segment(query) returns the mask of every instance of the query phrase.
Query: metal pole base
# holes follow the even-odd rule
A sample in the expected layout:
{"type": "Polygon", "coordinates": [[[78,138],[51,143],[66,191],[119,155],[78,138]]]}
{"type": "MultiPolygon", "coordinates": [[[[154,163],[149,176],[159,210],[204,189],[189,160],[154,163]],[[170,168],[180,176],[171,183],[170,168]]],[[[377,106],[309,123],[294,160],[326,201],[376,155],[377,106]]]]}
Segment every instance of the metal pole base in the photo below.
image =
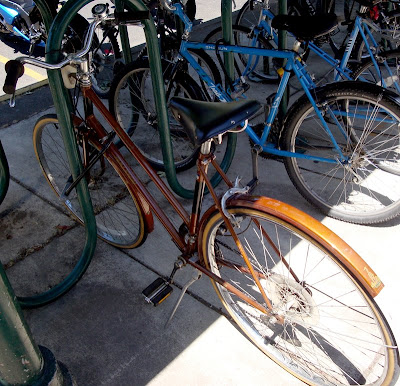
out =
{"type": "Polygon", "coordinates": [[[75,386],[77,385],[66,366],[63,363],[56,360],[55,357],[51,351],[45,347],[39,345],[39,348],[43,357],[44,362],[44,366],[43,371],[41,378],[37,380],[34,384],[36,386],[48,385],[55,386],[75,386]]]}

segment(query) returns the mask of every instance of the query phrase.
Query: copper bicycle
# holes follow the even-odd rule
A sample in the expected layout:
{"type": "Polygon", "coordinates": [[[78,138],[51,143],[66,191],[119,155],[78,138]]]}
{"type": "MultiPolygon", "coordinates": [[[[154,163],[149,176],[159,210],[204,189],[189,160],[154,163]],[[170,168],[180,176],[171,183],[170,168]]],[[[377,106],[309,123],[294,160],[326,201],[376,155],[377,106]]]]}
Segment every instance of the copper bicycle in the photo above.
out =
{"type": "Polygon", "coordinates": [[[84,113],[73,115],[74,132],[83,163],[83,173],[74,180],[69,171],[57,116],[40,117],[34,128],[35,151],[45,177],[65,205],[79,220],[80,212],[74,187],[83,179],[87,181],[95,212],[99,236],[113,245],[132,248],[139,246],[153,229],[153,214],[157,217],[178,249],[179,255],[169,278],[159,278],[143,291],[147,302],[160,304],[171,292],[175,271],[188,265],[210,278],[224,306],[240,328],[256,346],[286,370],[306,383],[315,384],[394,384],[399,375],[399,355],[394,336],[381,311],[373,299],[384,286],[379,278],[354,250],[322,224],[294,207],[270,198],[250,195],[256,179],[242,187],[238,180],[233,185],[215,160],[212,144],[230,130],[243,130],[243,123],[260,109],[257,101],[218,103],[189,100],[178,96],[171,99],[170,106],[175,118],[182,126],[182,134],[200,148],[192,209],[188,213],[92,90],[87,55],[94,30],[101,19],[91,23],[85,48],[72,57],[54,66],[23,56],[9,65],[8,92],[12,89],[22,71],[22,62],[49,68],[67,68],[67,77],[74,77],[82,94],[84,113]],[[115,144],[117,136],[169,203],[181,223],[176,226],[132,168],[115,144]],[[218,195],[206,174],[211,165],[217,170],[228,187],[224,194],[218,195]],[[202,211],[205,187],[210,191],[211,206],[202,211]]]}

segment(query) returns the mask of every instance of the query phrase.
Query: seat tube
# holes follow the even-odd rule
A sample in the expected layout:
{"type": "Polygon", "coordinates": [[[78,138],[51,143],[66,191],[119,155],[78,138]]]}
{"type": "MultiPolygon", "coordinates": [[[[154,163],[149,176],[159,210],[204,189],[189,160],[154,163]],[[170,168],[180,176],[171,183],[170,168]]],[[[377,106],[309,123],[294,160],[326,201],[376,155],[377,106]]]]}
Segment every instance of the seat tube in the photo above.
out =
{"type": "MultiPolygon", "coordinates": [[[[371,49],[369,44],[368,39],[364,31],[365,30],[375,49],[377,49],[378,45],[373,37],[373,36],[368,27],[367,24],[363,23],[362,25],[360,22],[360,33],[365,43],[365,46],[367,50],[375,69],[379,75],[381,71],[377,62],[374,54],[371,49]]],[[[385,88],[387,87],[383,77],[381,77],[381,82],[382,82],[381,86],[385,88]]]]}
{"type": "MultiPolygon", "coordinates": [[[[346,68],[355,44],[358,34],[360,31],[360,19],[361,19],[358,15],[355,21],[354,27],[351,33],[348,41],[346,47],[344,54],[340,63],[339,67],[343,72],[345,67],[346,68]]],[[[340,81],[341,73],[340,71],[335,71],[335,74],[334,81],[340,81]]]]}

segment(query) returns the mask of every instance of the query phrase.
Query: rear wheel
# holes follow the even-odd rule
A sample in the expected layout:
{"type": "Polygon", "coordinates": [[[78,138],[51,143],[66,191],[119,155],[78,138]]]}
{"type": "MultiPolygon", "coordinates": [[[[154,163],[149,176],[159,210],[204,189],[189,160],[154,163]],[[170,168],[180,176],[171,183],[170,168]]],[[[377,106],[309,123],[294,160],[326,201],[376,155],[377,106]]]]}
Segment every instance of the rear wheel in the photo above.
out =
{"type": "Polygon", "coordinates": [[[325,130],[308,98],[304,97],[298,100],[289,112],[282,135],[282,145],[284,149],[296,153],[301,157],[285,157],[285,166],[292,181],[301,194],[311,203],[328,215],[346,221],[363,224],[379,223],[400,215],[400,107],[390,99],[386,97],[383,89],[364,82],[342,82],[320,89],[316,96],[328,127],[336,141],[339,149],[335,148],[331,138],[325,130]],[[340,159],[339,148],[345,159],[340,159]],[[322,160],[306,158],[312,156],[322,160]]]}
{"type": "MultiPolygon", "coordinates": [[[[155,105],[150,67],[147,60],[130,63],[114,80],[110,93],[110,110],[124,130],[130,135],[133,141],[153,167],[158,170],[165,170],[164,165],[161,140],[159,135],[158,120],[155,105]]],[[[198,149],[192,145],[183,129],[170,113],[169,118],[169,123],[176,170],[185,170],[193,166],[197,160],[198,149]]],[[[163,69],[165,73],[164,77],[167,81],[166,87],[167,101],[174,96],[180,96],[192,99],[204,100],[204,96],[196,83],[185,73],[177,73],[173,80],[169,80],[168,72],[170,71],[168,62],[164,62],[163,69]]]]}
{"type": "MultiPolygon", "coordinates": [[[[213,282],[216,291],[226,309],[241,329],[257,347],[287,371],[309,384],[350,385],[357,384],[380,385],[396,381],[399,372],[398,353],[394,337],[382,313],[372,298],[343,263],[343,251],[333,248],[329,252],[324,246],[327,240],[332,245],[340,245],[341,240],[313,219],[301,224],[288,218],[287,213],[294,213],[289,210],[283,215],[276,209],[262,208],[257,204],[257,209],[246,207],[233,207],[228,209],[239,225],[235,229],[257,278],[272,305],[272,313],[284,318],[283,324],[278,323],[274,317],[263,313],[217,282],[213,282]],[[323,241],[321,234],[329,235],[323,241]]],[[[220,212],[214,212],[205,223],[201,235],[202,250],[207,268],[213,273],[260,305],[268,307],[232,236],[226,227],[220,212]]]]}
{"type": "MultiPolygon", "coordinates": [[[[123,248],[133,248],[138,246],[146,240],[146,234],[143,217],[134,197],[130,193],[125,183],[109,162],[107,157],[102,157],[90,171],[88,185],[93,207],[95,213],[98,237],[110,244],[123,248]]],[[[47,115],[40,118],[35,125],[33,133],[33,140],[35,152],[45,178],[56,194],[67,208],[81,224],[83,221],[76,191],[74,189],[66,198],[63,194],[66,187],[72,183],[72,178],[59,124],[56,115],[47,115]]],[[[89,151],[89,160],[98,153],[91,145],[89,151]]]]}

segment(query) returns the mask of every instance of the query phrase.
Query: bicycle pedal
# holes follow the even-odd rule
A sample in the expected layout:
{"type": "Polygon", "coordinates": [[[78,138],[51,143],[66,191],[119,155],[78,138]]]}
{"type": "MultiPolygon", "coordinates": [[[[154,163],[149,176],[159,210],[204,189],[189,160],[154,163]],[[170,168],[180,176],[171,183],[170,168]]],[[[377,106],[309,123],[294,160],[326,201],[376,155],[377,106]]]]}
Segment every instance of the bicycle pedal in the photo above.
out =
{"type": "Polygon", "coordinates": [[[157,278],[157,279],[142,291],[142,293],[145,297],[145,301],[154,305],[155,307],[161,303],[172,293],[173,289],[171,285],[168,282],[161,278],[157,278]]]}

